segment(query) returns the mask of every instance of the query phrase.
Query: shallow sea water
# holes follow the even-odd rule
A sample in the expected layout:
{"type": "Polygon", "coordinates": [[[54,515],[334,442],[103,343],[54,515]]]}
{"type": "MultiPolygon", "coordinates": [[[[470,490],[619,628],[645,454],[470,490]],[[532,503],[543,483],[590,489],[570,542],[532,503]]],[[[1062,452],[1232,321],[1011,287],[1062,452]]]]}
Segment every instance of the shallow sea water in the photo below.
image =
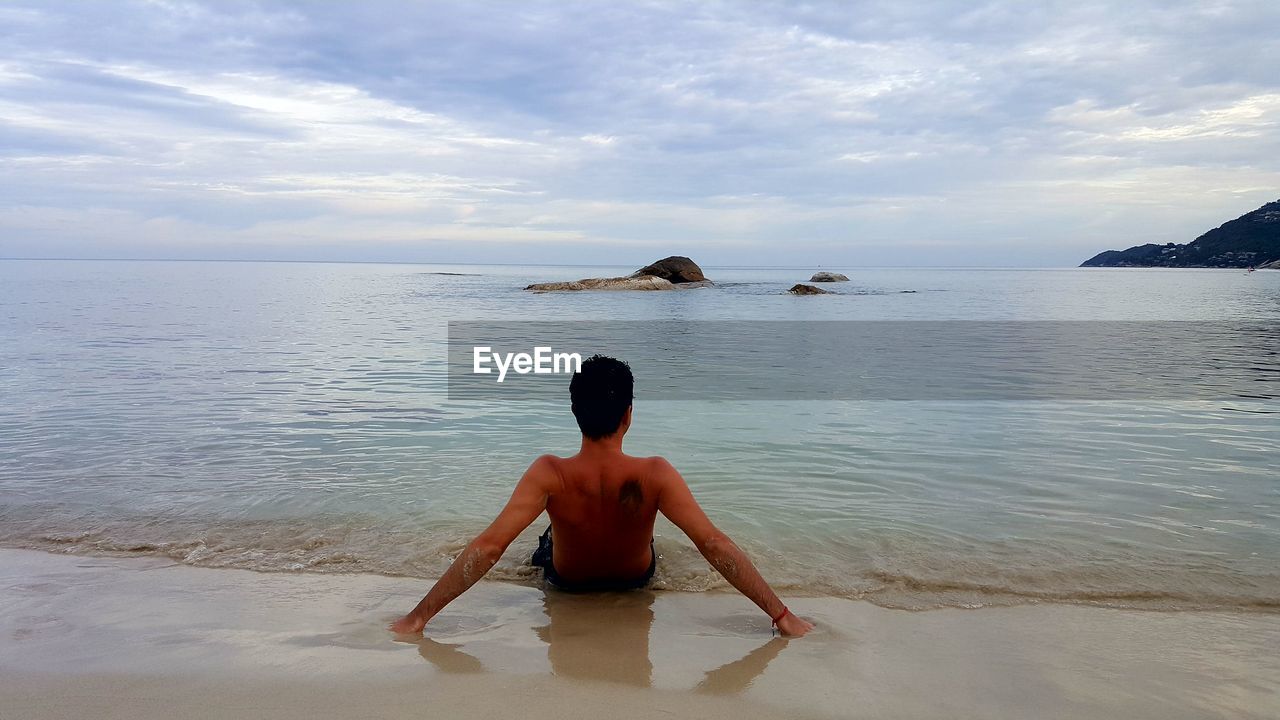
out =
{"type": "MultiPolygon", "coordinates": [[[[520,289],[530,282],[621,274],[630,268],[0,260],[0,545],[79,553],[162,555],[195,565],[280,571],[363,572],[434,577],[498,509],[529,460],[541,453],[572,454],[579,439],[566,401],[515,402],[449,399],[445,364],[448,321],[510,320],[1171,320],[1275,322],[1280,319],[1280,272],[1113,270],[850,269],[834,297],[796,298],[782,292],[812,270],[705,268],[721,287],[666,293],[529,294],[520,289]]],[[[891,607],[920,608],[1053,601],[1154,608],[1280,609],[1280,413],[1275,398],[1052,401],[875,401],[839,400],[637,401],[628,452],[665,455],[681,470],[712,517],[755,557],[768,578],[789,593],[863,598],[891,607]]],[[[724,585],[672,526],[661,523],[658,588],[698,591],[724,585]]],[[[494,573],[502,579],[536,581],[525,561],[544,522],[539,520],[512,548],[494,573]]],[[[1255,367],[1261,387],[1275,390],[1275,364],[1255,367]]]]}

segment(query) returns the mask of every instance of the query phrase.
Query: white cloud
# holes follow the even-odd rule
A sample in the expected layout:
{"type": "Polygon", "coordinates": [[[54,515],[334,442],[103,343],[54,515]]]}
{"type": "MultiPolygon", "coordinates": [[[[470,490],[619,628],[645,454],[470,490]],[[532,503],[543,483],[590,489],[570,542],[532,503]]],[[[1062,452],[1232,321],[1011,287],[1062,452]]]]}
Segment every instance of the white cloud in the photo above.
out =
{"type": "Polygon", "coordinates": [[[1094,101],[1082,100],[1065,107],[1055,108],[1049,115],[1050,120],[1070,128],[1091,132],[1094,137],[1108,141],[1162,142],[1229,137],[1243,138],[1274,137],[1280,129],[1280,93],[1264,93],[1238,99],[1225,105],[1202,107],[1161,114],[1145,114],[1135,105],[1107,109],[1098,107],[1094,101]]]}

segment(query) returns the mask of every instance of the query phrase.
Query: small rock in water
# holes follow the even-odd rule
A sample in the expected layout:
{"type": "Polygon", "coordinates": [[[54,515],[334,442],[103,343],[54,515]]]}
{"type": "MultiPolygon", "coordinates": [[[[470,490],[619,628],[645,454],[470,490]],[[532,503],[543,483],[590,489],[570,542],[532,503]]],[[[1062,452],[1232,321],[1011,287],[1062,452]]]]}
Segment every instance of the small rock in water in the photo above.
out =
{"type": "Polygon", "coordinates": [[[843,282],[850,281],[848,277],[839,273],[821,271],[816,273],[811,277],[810,282],[843,282]]]}
{"type": "Polygon", "coordinates": [[[830,292],[810,285],[800,284],[796,284],[786,292],[797,295],[810,295],[831,294],[830,292]]]}

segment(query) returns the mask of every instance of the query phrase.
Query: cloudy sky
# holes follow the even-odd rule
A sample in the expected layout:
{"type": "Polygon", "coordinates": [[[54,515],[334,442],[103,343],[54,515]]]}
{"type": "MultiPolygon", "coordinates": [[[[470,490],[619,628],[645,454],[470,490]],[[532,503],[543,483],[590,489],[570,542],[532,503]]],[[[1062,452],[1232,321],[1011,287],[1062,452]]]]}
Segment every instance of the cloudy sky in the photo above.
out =
{"type": "Polygon", "coordinates": [[[1280,6],[1272,0],[1002,2],[886,0],[882,2],[492,2],[6,2],[0,4],[0,256],[379,260],[638,264],[669,253],[688,254],[706,265],[1074,265],[1097,251],[1145,242],[1181,242],[1280,196],[1280,6]]]}

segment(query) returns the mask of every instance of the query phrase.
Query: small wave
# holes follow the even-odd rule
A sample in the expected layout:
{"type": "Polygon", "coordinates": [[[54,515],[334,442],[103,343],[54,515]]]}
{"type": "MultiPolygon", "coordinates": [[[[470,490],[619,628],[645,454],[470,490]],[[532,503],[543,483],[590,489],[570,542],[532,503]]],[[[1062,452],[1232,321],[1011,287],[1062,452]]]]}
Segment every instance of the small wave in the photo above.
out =
{"type": "MultiPolygon", "coordinates": [[[[271,572],[362,573],[433,579],[439,577],[466,545],[474,528],[435,528],[387,527],[375,518],[335,518],[295,520],[234,521],[205,526],[183,521],[98,521],[88,528],[39,528],[39,521],[16,523],[0,519],[0,545],[68,554],[166,558],[190,566],[271,572]]],[[[1280,612],[1280,576],[1228,577],[1210,572],[1134,573],[1121,566],[1105,571],[1000,571],[957,558],[929,557],[930,574],[881,567],[823,567],[820,563],[800,567],[759,547],[749,548],[761,570],[781,593],[794,596],[841,597],[898,609],[977,608],[1042,603],[1056,603],[1150,610],[1217,610],[1280,612]],[[938,567],[954,567],[971,575],[938,574],[938,567]]],[[[685,540],[659,536],[655,543],[660,557],[652,588],[661,591],[702,592],[729,589],[728,583],[685,540]]],[[[526,562],[536,544],[535,527],[516,540],[489,576],[495,580],[531,585],[541,583],[541,573],[526,562]]]]}
{"type": "Polygon", "coordinates": [[[862,594],[862,598],[882,606],[913,610],[924,610],[948,607],[966,607],[970,608],[1045,603],[1089,605],[1123,609],[1162,610],[1228,610],[1280,612],[1280,597],[1179,592],[1175,590],[1145,589],[1093,589],[1078,587],[1023,587],[968,581],[961,579],[924,580],[910,575],[873,572],[872,576],[881,583],[880,587],[862,594]]]}

